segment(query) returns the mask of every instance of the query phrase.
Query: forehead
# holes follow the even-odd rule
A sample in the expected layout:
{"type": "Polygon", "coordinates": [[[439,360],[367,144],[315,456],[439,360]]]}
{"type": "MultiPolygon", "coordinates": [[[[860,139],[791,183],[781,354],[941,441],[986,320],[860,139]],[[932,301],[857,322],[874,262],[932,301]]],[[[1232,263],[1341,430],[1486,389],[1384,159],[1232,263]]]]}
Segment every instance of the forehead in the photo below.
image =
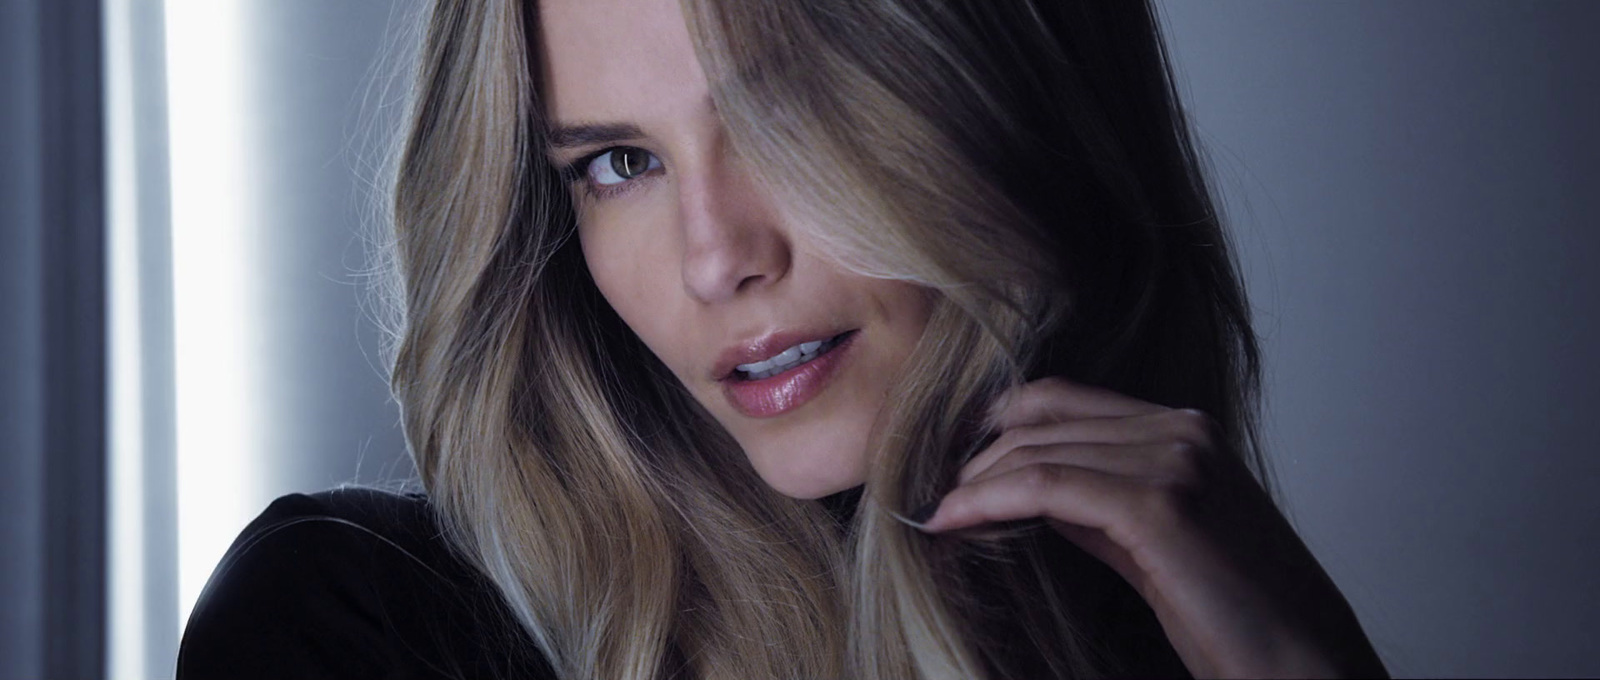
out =
{"type": "Polygon", "coordinates": [[[539,25],[545,83],[545,107],[555,123],[626,121],[645,121],[703,100],[706,85],[677,0],[539,0],[539,25]]]}

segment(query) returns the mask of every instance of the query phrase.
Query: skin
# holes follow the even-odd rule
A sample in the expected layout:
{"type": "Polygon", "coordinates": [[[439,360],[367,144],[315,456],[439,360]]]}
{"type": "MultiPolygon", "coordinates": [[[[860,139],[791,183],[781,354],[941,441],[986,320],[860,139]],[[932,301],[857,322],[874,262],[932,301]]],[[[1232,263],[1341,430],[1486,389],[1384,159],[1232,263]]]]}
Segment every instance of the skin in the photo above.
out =
{"type": "MultiPolygon", "coordinates": [[[[613,146],[640,148],[642,172],[597,196],[594,174],[574,185],[583,252],[594,281],[616,312],[744,449],[757,473],[776,491],[811,499],[863,483],[870,428],[890,382],[924,329],[932,305],[927,291],[907,284],[852,275],[816,255],[801,236],[803,225],[765,189],[753,182],[724,136],[675,0],[545,0],[539,4],[548,112],[555,126],[628,123],[639,134],[552,152],[559,166],[613,146]],[[800,328],[861,329],[853,352],[824,392],[794,411],[766,420],[744,417],[728,404],[711,368],[722,348],[772,332],[800,328]]],[[[1386,673],[1343,597],[1234,452],[1221,448],[1212,421],[1199,411],[1172,409],[1056,377],[1031,383],[1003,396],[991,415],[1001,437],[964,467],[955,486],[918,526],[940,534],[1006,520],[1045,517],[1063,535],[1117,570],[1151,605],[1186,666],[1198,676],[1262,677],[1381,676],[1386,673]]]]}
{"type": "Polygon", "coordinates": [[[651,154],[660,165],[615,186],[626,190],[602,198],[575,184],[580,240],[593,280],[614,310],[742,447],[757,472],[773,489],[795,498],[815,498],[861,484],[865,477],[864,444],[893,377],[921,335],[933,305],[927,291],[914,285],[854,275],[817,256],[797,235],[803,225],[751,176],[724,136],[677,3],[669,1],[562,0],[540,4],[547,109],[553,127],[624,122],[638,127],[638,136],[556,150],[551,156],[559,167],[611,146],[635,147],[651,154]],[[732,408],[712,370],[722,350],[781,330],[860,329],[828,388],[797,409],[772,418],[750,418],[732,408]]]}
{"type": "Polygon", "coordinates": [[[991,422],[1003,434],[961,469],[955,489],[946,494],[920,528],[937,534],[1002,521],[1043,517],[1064,536],[1113,568],[1150,604],[1175,650],[1195,677],[1388,677],[1346,600],[1237,455],[1221,446],[1216,422],[1199,410],[1168,408],[1062,378],[1046,378],[1007,392],[992,409],[991,422]]]}

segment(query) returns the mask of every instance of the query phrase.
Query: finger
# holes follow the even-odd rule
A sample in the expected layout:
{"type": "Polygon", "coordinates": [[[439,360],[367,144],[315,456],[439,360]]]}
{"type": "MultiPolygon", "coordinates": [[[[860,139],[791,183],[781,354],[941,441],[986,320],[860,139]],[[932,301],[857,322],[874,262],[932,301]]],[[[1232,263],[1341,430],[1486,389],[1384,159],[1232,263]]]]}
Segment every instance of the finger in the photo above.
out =
{"type": "Polygon", "coordinates": [[[1074,418],[1121,417],[1154,413],[1165,410],[1165,407],[1136,399],[1107,389],[1073,382],[1063,377],[1051,377],[1030,382],[1008,391],[999,398],[990,413],[990,423],[1002,430],[1020,425],[1056,422],[1074,418]]]}
{"type": "Polygon", "coordinates": [[[1025,519],[1043,516],[1072,524],[1105,530],[1109,529],[1120,515],[1126,514],[1126,505],[1136,493],[1135,481],[1098,470],[1067,465],[1040,464],[1022,468],[953,489],[941,500],[937,509],[922,525],[927,531],[947,531],[996,522],[1025,519]]]}
{"type": "Polygon", "coordinates": [[[1145,444],[1117,444],[1077,443],[1025,446],[1014,449],[962,484],[975,483],[1033,465],[1067,465],[1095,470],[1118,476],[1152,479],[1173,477],[1178,471],[1170,459],[1180,445],[1168,442],[1145,444]]]}
{"type": "Polygon", "coordinates": [[[1101,418],[1086,418],[1032,425],[1022,425],[1005,430],[996,440],[965,464],[958,474],[958,482],[963,483],[981,474],[996,462],[1017,448],[1064,443],[1145,444],[1168,440],[1180,434],[1166,411],[1123,417],[1101,418]]]}

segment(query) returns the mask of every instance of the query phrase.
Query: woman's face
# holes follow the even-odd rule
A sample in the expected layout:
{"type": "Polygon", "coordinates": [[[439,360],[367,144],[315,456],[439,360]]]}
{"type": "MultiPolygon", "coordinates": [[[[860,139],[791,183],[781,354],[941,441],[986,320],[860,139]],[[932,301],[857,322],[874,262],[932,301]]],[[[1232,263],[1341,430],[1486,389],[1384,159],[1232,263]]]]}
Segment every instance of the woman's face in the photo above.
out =
{"type": "Polygon", "coordinates": [[[854,486],[864,481],[866,443],[889,384],[919,338],[933,303],[926,288],[852,274],[819,257],[799,234],[797,216],[753,179],[726,139],[676,0],[542,0],[539,7],[545,71],[545,103],[552,124],[552,159],[560,168],[575,164],[574,201],[578,207],[582,249],[594,282],[615,311],[743,448],[757,472],[777,491],[796,498],[814,498],[854,486]]]}

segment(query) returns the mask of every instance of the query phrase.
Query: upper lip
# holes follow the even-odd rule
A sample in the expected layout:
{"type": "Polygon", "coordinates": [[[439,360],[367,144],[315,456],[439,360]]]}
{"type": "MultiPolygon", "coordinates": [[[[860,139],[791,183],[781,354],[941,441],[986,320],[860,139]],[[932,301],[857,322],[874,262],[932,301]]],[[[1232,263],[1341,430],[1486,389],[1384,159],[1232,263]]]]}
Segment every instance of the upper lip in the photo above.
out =
{"type": "Polygon", "coordinates": [[[719,381],[732,377],[737,367],[742,364],[754,363],[774,356],[793,346],[806,342],[825,341],[841,334],[846,331],[834,330],[787,330],[780,331],[738,342],[720,352],[713,368],[712,379],[719,381]]]}

